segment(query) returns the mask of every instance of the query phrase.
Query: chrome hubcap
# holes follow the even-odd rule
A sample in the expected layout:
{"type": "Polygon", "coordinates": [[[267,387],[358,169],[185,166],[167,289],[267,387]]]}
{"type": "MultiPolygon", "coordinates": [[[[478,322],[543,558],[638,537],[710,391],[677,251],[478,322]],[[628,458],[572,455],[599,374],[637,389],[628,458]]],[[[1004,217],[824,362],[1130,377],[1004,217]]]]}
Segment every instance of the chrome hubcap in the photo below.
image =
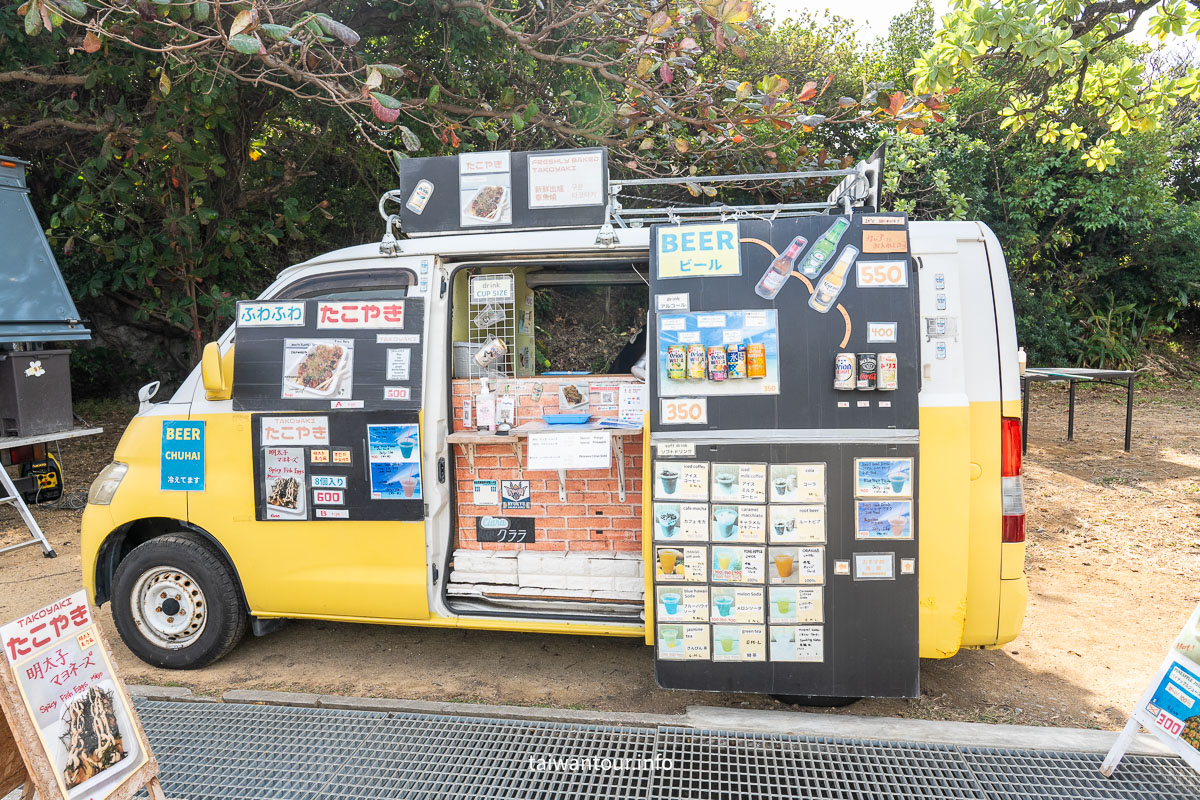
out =
{"type": "Polygon", "coordinates": [[[166,649],[181,649],[195,642],[203,632],[207,622],[208,608],[204,595],[198,583],[186,572],[171,567],[161,566],[146,570],[136,581],[130,600],[133,619],[143,636],[157,646],[166,649]]]}

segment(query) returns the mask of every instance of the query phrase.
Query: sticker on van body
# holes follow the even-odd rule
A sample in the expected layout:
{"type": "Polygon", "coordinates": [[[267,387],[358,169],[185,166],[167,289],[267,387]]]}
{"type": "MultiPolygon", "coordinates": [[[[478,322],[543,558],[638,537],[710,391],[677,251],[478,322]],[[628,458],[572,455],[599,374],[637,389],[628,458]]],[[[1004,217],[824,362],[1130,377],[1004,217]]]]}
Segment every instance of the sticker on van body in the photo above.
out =
{"type": "Polygon", "coordinates": [[[205,491],[205,421],[164,420],[162,430],[160,480],[160,491],[205,491]]]}

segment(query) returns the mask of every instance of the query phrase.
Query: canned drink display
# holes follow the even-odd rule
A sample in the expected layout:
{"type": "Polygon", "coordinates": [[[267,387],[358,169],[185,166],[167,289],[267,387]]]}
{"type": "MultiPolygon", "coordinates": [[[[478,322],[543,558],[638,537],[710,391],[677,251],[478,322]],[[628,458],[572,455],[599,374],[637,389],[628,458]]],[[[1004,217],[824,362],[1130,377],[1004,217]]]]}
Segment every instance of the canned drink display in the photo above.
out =
{"type": "Polygon", "coordinates": [[[895,353],[879,353],[877,368],[878,372],[877,385],[878,390],[890,391],[898,389],[898,361],[895,353]]]}
{"type": "Polygon", "coordinates": [[[842,352],[835,357],[835,375],[834,388],[838,390],[854,390],[857,384],[856,361],[854,353],[842,352]]]}
{"type": "Polygon", "coordinates": [[[857,353],[857,372],[856,389],[864,391],[874,390],[877,388],[878,368],[877,353],[857,353]]]}
{"type": "Polygon", "coordinates": [[[746,371],[747,377],[752,379],[759,378],[765,378],[767,373],[766,366],[766,358],[765,345],[760,343],[750,343],[745,345],[746,351],[746,371]]]}
{"type": "Polygon", "coordinates": [[[708,379],[714,381],[722,381],[726,380],[728,376],[727,363],[727,355],[725,347],[720,345],[709,347],[707,352],[708,364],[708,379]]]}
{"type": "Polygon", "coordinates": [[[490,365],[498,358],[502,357],[507,351],[507,345],[503,340],[494,336],[490,336],[474,354],[474,361],[482,368],[486,368],[490,365]]]}
{"type": "Polygon", "coordinates": [[[667,354],[667,374],[669,379],[674,380],[684,380],[687,375],[687,352],[685,347],[680,345],[673,345],[668,347],[667,354]]]}
{"type": "Polygon", "coordinates": [[[687,349],[687,378],[694,380],[703,380],[706,376],[707,355],[704,345],[698,344],[690,344],[687,349]]]}
{"type": "Polygon", "coordinates": [[[730,344],[726,346],[727,356],[727,370],[729,379],[742,379],[746,377],[746,346],[743,344],[730,344]]]}
{"type": "Polygon", "coordinates": [[[940,341],[936,343],[936,359],[947,359],[947,346],[945,342],[940,341]]]}

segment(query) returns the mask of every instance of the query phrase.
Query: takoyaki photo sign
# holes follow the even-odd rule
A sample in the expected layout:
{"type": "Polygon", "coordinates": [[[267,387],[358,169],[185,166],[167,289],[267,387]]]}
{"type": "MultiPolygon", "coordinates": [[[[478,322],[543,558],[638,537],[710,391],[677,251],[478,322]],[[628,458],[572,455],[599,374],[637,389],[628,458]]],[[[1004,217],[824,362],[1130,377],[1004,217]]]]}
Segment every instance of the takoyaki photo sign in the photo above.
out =
{"type": "Polygon", "coordinates": [[[0,639],[6,655],[0,673],[0,703],[28,773],[28,778],[43,799],[92,800],[128,798],[152,781],[151,797],[162,797],[156,778],[158,769],[135,711],[111,660],[82,590],[0,627],[0,639]]]}

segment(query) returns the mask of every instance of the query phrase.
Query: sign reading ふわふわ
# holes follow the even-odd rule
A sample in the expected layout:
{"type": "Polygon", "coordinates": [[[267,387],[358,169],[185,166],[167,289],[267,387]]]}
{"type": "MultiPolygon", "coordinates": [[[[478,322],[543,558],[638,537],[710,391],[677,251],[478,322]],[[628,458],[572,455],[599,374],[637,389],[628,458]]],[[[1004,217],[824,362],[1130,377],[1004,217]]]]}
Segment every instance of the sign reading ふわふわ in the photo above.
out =
{"type": "Polygon", "coordinates": [[[679,226],[656,226],[653,230],[658,279],[737,276],[741,274],[740,245],[737,222],[679,226]]]}
{"type": "MultiPolygon", "coordinates": [[[[45,800],[99,800],[110,797],[129,797],[158,773],[140,724],[103,643],[102,637],[82,590],[0,627],[0,641],[6,656],[0,663],[0,709],[12,730],[31,782],[45,800]]],[[[162,797],[155,780],[151,797],[162,797]]]]}

